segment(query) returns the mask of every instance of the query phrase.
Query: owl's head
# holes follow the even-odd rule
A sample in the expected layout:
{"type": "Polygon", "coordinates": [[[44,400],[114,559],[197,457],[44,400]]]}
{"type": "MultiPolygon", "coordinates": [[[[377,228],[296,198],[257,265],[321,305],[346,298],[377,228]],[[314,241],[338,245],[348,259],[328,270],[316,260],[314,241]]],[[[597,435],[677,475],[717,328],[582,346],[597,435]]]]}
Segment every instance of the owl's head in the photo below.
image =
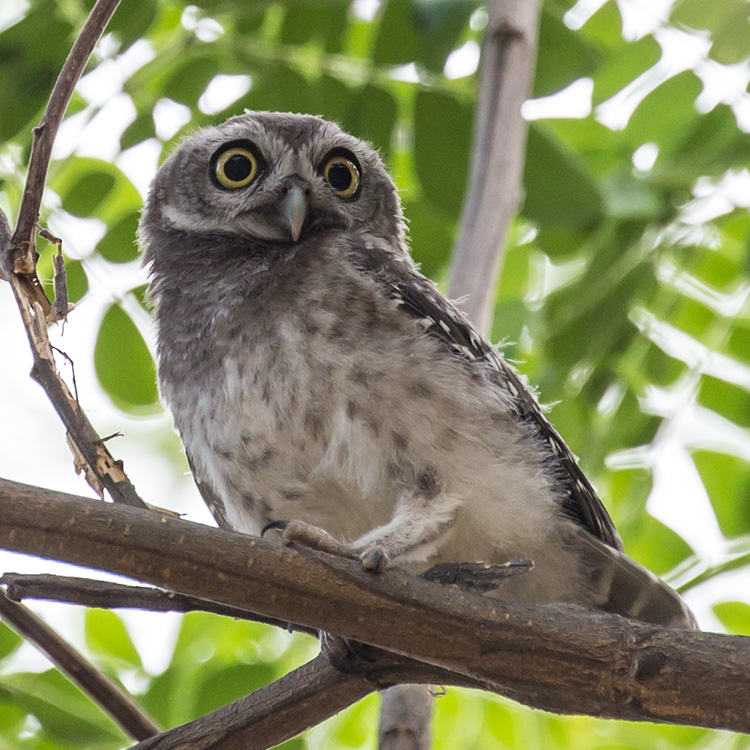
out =
{"type": "Polygon", "coordinates": [[[185,140],[163,164],[153,182],[141,226],[147,234],[156,230],[184,233],[196,239],[219,235],[226,239],[228,235],[251,244],[294,244],[321,231],[340,229],[349,232],[363,229],[391,239],[402,235],[402,214],[396,190],[377,153],[365,143],[342,131],[337,125],[317,117],[284,113],[253,112],[232,118],[221,125],[199,132],[185,140]]]}

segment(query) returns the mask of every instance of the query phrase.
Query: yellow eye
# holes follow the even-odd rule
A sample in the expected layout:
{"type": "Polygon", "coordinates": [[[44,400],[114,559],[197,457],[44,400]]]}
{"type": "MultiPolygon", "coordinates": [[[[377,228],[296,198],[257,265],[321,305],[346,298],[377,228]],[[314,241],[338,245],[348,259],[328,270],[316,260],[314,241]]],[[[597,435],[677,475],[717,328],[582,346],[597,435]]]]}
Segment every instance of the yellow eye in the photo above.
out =
{"type": "Polygon", "coordinates": [[[252,151],[242,146],[235,146],[225,150],[216,158],[214,166],[214,173],[216,180],[220,186],[230,190],[242,188],[248,185],[257,177],[259,170],[258,159],[252,151]]]}
{"type": "Polygon", "coordinates": [[[338,196],[345,199],[353,197],[358,191],[360,184],[360,174],[358,166],[355,162],[343,155],[337,155],[330,158],[326,163],[323,170],[323,174],[326,181],[338,196]]]}

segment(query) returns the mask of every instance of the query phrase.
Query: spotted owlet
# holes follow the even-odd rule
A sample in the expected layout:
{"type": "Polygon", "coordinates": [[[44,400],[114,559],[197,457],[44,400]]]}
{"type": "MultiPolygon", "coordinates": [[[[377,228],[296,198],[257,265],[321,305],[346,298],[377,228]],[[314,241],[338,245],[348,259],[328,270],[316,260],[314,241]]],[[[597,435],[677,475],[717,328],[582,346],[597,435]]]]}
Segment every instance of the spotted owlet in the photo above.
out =
{"type": "Polygon", "coordinates": [[[570,452],[516,372],[417,268],[408,253],[399,196],[378,155],[366,144],[316,116],[250,112],[189,137],[167,159],[154,180],[140,226],[140,241],[149,267],[158,328],[158,369],[161,393],[172,412],[197,481],[220,524],[255,535],[271,522],[289,521],[285,535],[357,558],[375,572],[387,563],[421,571],[444,561],[500,563],[517,558],[533,559],[534,569],[502,586],[499,595],[512,601],[577,603],[667,625],[692,627],[694,618],[673,590],[623,554],[621,542],[608,514],[570,452]]]}

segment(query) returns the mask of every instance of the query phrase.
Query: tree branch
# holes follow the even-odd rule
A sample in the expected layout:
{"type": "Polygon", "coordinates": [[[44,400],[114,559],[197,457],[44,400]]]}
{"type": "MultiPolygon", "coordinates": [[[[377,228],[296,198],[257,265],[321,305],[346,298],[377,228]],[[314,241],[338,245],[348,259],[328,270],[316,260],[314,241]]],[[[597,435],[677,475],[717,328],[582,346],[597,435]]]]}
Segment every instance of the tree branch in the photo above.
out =
{"type": "MultiPolygon", "coordinates": [[[[277,545],[267,540],[203,526],[172,517],[161,516],[120,505],[111,505],[2,480],[0,484],[0,547],[118,573],[148,583],[354,639],[428,664],[486,684],[503,685],[501,693],[527,704],[552,711],[750,731],[746,697],[750,692],[750,639],[658,627],[568,605],[516,605],[436,585],[392,568],[374,576],[353,561],[277,545]]],[[[420,682],[404,674],[404,682],[420,682]]]]}
{"type": "Polygon", "coordinates": [[[65,63],[51,95],[41,122],[34,130],[34,138],[27,177],[16,229],[10,239],[6,217],[0,217],[0,266],[11,285],[27,334],[34,358],[31,375],[45,390],[69,433],[78,464],[87,471],[87,480],[100,494],[102,486],[108,490],[114,501],[140,507],[146,507],[122,469],[105,447],[78,403],[57,371],[46,327],[46,318],[52,308],[36,274],[35,235],[44,186],[54,140],[72,94],[93,49],[120,0],[97,0],[65,63]]]}
{"type": "Polygon", "coordinates": [[[284,677],[231,704],[135,746],[133,750],[245,750],[263,750],[274,746],[319,723],[374,691],[407,679],[425,682],[451,682],[472,687],[488,686],[412,660],[358,644],[354,650],[341,639],[326,637],[323,642],[323,652],[314,660],[284,677]]]}
{"type": "Polygon", "coordinates": [[[315,659],[267,686],[259,689],[247,696],[205,716],[140,743],[132,750],[265,750],[293,737],[352,704],[377,689],[377,685],[359,674],[347,674],[338,670],[323,654],[315,659]]]}
{"type": "MultiPolygon", "coordinates": [[[[27,178],[16,227],[10,248],[12,269],[17,274],[36,276],[35,235],[46,177],[54,141],[73,92],[95,46],[121,0],[97,0],[65,62],[51,95],[40,124],[35,128],[27,178]]],[[[46,315],[49,311],[45,306],[46,296],[36,280],[36,288],[41,294],[41,298],[36,291],[32,292],[34,300],[41,304],[46,315]]]]}
{"type": "Polygon", "coordinates": [[[490,323],[497,277],[502,264],[503,247],[508,224],[517,210],[520,196],[527,126],[521,115],[521,106],[530,93],[535,63],[540,3],[536,0],[491,0],[488,4],[489,17],[483,43],[470,180],[451,268],[449,291],[452,298],[467,298],[460,303],[464,311],[482,330],[487,331],[490,323]]]}
{"type": "Polygon", "coordinates": [[[0,591],[0,616],[23,637],[33,643],[65,674],[88,695],[132,738],[140,740],[148,738],[160,732],[160,728],[115,683],[89,663],[86,659],[27,608],[10,600],[0,591]]]}
{"type": "Polygon", "coordinates": [[[126,585],[98,580],[46,574],[34,575],[7,573],[0,577],[0,586],[5,586],[7,598],[18,603],[24,599],[45,600],[105,609],[131,608],[159,612],[179,612],[202,611],[238,619],[250,620],[291,631],[302,632],[317,637],[317,631],[310,628],[263,616],[246,610],[160,589],[126,585]]]}

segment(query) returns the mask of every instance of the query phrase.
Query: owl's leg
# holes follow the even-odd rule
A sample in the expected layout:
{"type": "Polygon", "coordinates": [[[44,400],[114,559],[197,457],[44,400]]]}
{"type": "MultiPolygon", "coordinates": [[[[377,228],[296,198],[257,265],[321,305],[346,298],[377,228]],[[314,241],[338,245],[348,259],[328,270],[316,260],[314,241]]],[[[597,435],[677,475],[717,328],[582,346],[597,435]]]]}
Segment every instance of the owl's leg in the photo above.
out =
{"type": "Polygon", "coordinates": [[[388,523],[372,530],[350,544],[343,542],[323,530],[300,521],[291,521],[285,524],[284,537],[286,541],[297,542],[309,547],[352,559],[359,559],[365,569],[380,572],[387,563],[401,557],[413,555],[420,548],[438,541],[452,527],[459,501],[442,494],[436,496],[418,491],[404,491],[399,498],[393,517],[388,523]]]}

